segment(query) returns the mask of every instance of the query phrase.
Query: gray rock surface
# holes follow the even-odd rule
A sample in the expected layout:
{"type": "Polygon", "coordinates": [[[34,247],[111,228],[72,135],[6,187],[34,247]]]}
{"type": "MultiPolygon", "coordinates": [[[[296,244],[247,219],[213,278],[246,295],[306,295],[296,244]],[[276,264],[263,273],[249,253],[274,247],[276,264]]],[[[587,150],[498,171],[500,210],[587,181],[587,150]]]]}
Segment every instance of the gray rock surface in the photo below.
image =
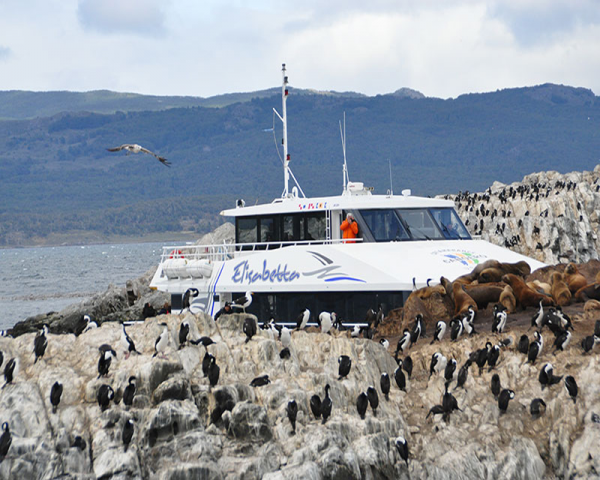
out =
{"type": "Polygon", "coordinates": [[[393,383],[388,402],[378,389],[381,372],[393,373],[397,362],[375,341],[351,338],[345,333],[324,334],[301,331],[293,333],[290,360],[280,360],[281,343],[260,332],[247,344],[241,329],[245,314],[223,316],[217,325],[208,315],[164,315],[131,326],[127,329],[142,354],[125,358],[119,345],[120,325],[110,321],[80,336],[50,334],[45,358],[34,365],[33,332],[16,338],[0,338],[0,349],[7,358],[18,356],[22,365],[14,383],[0,389],[0,422],[9,421],[14,441],[5,460],[0,465],[0,478],[129,478],[174,479],[211,478],[277,479],[482,478],[588,478],[596,473],[600,441],[600,424],[591,421],[592,413],[600,412],[598,377],[600,367],[597,356],[584,356],[574,347],[553,356],[549,347],[535,366],[526,364],[522,355],[510,349],[502,349],[498,371],[503,385],[518,392],[505,415],[501,415],[489,388],[492,371],[479,375],[472,366],[466,388],[454,391],[461,411],[454,412],[447,423],[438,416],[425,418],[431,406],[440,404],[445,382],[438,374],[429,378],[429,360],[436,350],[463,363],[469,353],[484,344],[484,336],[432,345],[421,341],[410,353],[416,367],[404,393],[393,383]],[[217,343],[208,347],[220,367],[219,385],[211,390],[201,370],[204,347],[190,346],[179,349],[173,337],[184,318],[191,322],[193,336],[210,335],[217,343]],[[542,391],[537,378],[541,365],[551,360],[560,375],[575,374],[581,389],[577,404],[572,403],[561,384],[542,391]],[[138,378],[138,392],[132,408],[113,402],[103,413],[95,401],[100,384],[111,384],[119,400],[131,374],[138,378]],[[325,425],[314,418],[308,402],[313,394],[323,396],[326,383],[330,383],[333,413],[325,425]],[[356,414],[356,397],[373,384],[381,397],[376,417],[369,407],[365,421],[356,414]],[[97,378],[98,345],[109,342],[118,353],[107,377],[97,378]],[[152,357],[162,321],[168,322],[171,339],[166,358],[152,357]],[[52,383],[60,378],[65,387],[57,414],[52,414],[49,393],[52,383]],[[548,405],[546,414],[534,421],[528,413],[529,401],[540,395],[548,405]],[[393,442],[401,434],[410,442],[409,467],[399,458],[393,442]],[[353,364],[348,378],[337,380],[338,356],[348,354],[353,364]],[[298,404],[297,432],[293,435],[285,407],[292,397],[298,404]],[[126,452],[121,437],[124,423],[133,417],[136,432],[126,452]],[[273,382],[263,387],[249,387],[251,379],[266,373],[273,382]],[[232,402],[214,422],[210,415],[225,399],[232,402]],[[73,446],[76,435],[87,442],[83,450],[73,446]]]}
{"type": "Polygon", "coordinates": [[[549,264],[574,262],[583,263],[599,258],[600,240],[598,233],[600,225],[600,164],[591,172],[571,172],[564,175],[554,171],[536,173],[525,176],[523,181],[506,185],[496,181],[486,192],[473,193],[465,192],[458,195],[446,195],[442,197],[454,200],[459,214],[471,233],[497,245],[506,246],[517,252],[549,264]]]}

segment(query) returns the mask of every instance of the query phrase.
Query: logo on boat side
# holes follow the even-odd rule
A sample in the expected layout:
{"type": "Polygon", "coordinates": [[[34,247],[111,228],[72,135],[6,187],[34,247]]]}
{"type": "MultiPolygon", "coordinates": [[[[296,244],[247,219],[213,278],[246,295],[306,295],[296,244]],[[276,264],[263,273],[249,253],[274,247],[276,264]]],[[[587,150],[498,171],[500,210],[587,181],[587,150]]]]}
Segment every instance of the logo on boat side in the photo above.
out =
{"type": "Polygon", "coordinates": [[[300,274],[296,271],[288,270],[288,265],[286,264],[282,265],[278,263],[277,267],[271,269],[267,268],[267,262],[265,259],[263,262],[262,270],[257,270],[251,269],[247,260],[244,260],[234,267],[234,272],[232,276],[232,281],[235,283],[241,283],[252,284],[259,281],[275,283],[275,282],[282,283],[288,283],[293,281],[300,277],[300,274]]]}
{"type": "Polygon", "coordinates": [[[317,202],[315,203],[302,203],[298,204],[299,208],[299,210],[310,210],[323,209],[327,207],[327,202],[317,202]]]}
{"type": "Polygon", "coordinates": [[[462,250],[464,251],[459,251],[451,249],[447,249],[443,250],[432,252],[432,255],[440,255],[444,258],[441,260],[445,263],[460,263],[466,266],[470,267],[478,265],[483,259],[487,259],[487,256],[482,254],[477,254],[473,252],[462,250]]]}

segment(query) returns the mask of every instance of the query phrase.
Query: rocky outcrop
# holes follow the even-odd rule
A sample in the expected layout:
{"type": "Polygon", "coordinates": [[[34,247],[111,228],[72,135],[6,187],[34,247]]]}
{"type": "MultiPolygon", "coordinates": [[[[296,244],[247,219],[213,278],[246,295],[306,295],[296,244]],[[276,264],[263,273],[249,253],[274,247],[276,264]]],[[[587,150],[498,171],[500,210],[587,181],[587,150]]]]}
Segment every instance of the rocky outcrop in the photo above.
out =
{"type": "MultiPolygon", "coordinates": [[[[595,472],[600,428],[591,415],[599,411],[597,379],[600,369],[596,356],[582,356],[575,345],[553,356],[548,348],[535,366],[526,364],[522,355],[509,348],[502,350],[498,370],[503,385],[517,392],[505,415],[501,415],[489,388],[492,371],[479,375],[474,365],[464,388],[451,387],[461,410],[453,412],[447,423],[438,415],[426,418],[429,408],[441,403],[445,381],[439,374],[429,375],[430,356],[437,350],[463,364],[468,354],[486,343],[484,335],[431,345],[425,339],[410,350],[415,370],[404,393],[394,383],[395,360],[377,341],[350,338],[347,332],[327,334],[302,331],[293,332],[290,359],[280,359],[281,343],[262,330],[247,344],[241,328],[246,315],[223,315],[217,324],[207,315],[162,315],[127,327],[141,354],[125,357],[119,343],[121,325],[111,321],[79,336],[50,334],[45,358],[34,364],[32,332],[16,338],[0,338],[0,347],[5,359],[18,357],[22,366],[15,381],[0,390],[0,422],[9,422],[14,439],[6,458],[0,464],[0,478],[155,478],[159,479],[232,478],[258,479],[327,478],[545,478],[554,476],[587,477],[595,472]],[[211,390],[201,368],[206,347],[177,345],[178,329],[184,318],[190,322],[193,339],[206,334],[217,342],[206,349],[216,357],[221,373],[217,386],[211,390]],[[551,360],[558,375],[574,374],[581,388],[575,405],[560,385],[541,390],[538,380],[539,367],[551,360]],[[131,374],[138,378],[138,393],[131,408],[119,403],[102,412],[96,402],[96,393],[102,384],[111,385],[119,402],[131,374]],[[309,404],[312,394],[323,397],[325,384],[331,385],[332,415],[324,425],[313,417],[309,404]],[[380,398],[376,416],[370,407],[363,421],[356,412],[356,398],[371,385],[375,386],[380,398]],[[97,378],[98,345],[109,342],[118,352],[107,377],[97,378]],[[152,357],[161,322],[168,323],[170,338],[166,358],[152,357]],[[53,415],[49,399],[51,386],[57,379],[64,383],[64,392],[57,413],[53,415]],[[529,402],[537,396],[546,399],[547,413],[535,421],[528,412],[529,402]],[[399,434],[408,439],[410,454],[408,466],[400,459],[393,442],[399,434]],[[125,450],[121,435],[125,421],[134,418],[135,431],[131,445],[125,450]],[[338,357],[344,353],[353,360],[348,377],[338,381],[338,357]],[[286,405],[291,398],[299,404],[295,435],[286,416],[286,405]],[[389,400],[384,399],[379,382],[382,371],[390,374],[393,383],[389,400]],[[268,373],[272,383],[262,387],[249,387],[252,378],[268,373]]],[[[579,317],[574,319],[576,330],[586,329],[579,317]]]]}
{"type": "Polygon", "coordinates": [[[549,264],[575,262],[582,263],[599,258],[600,240],[597,233],[600,226],[600,164],[591,172],[571,172],[564,175],[554,171],[535,173],[524,177],[523,181],[507,185],[496,182],[484,192],[478,193],[462,192],[457,195],[447,195],[443,197],[454,200],[459,214],[472,235],[478,235],[489,242],[506,247],[549,264]]]}

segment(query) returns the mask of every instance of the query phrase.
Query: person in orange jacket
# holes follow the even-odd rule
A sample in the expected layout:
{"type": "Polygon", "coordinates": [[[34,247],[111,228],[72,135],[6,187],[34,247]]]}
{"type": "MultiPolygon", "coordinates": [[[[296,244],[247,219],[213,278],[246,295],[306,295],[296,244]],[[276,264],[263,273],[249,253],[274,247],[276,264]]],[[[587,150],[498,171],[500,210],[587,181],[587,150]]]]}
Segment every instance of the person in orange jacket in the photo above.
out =
{"type": "MultiPolygon", "coordinates": [[[[348,213],[345,221],[341,223],[340,229],[342,230],[344,239],[353,239],[357,237],[358,233],[358,225],[352,214],[348,213]]],[[[348,243],[355,243],[355,241],[348,240],[347,244],[348,243]]]]}

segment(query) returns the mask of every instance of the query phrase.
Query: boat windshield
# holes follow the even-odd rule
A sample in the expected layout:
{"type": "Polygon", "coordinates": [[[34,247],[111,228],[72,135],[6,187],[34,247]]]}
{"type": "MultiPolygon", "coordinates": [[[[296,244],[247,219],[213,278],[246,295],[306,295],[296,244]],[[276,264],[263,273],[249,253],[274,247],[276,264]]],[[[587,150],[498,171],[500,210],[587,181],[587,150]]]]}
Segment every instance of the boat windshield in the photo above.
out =
{"type": "Polygon", "coordinates": [[[430,208],[428,209],[391,209],[359,210],[361,215],[373,238],[377,242],[424,240],[462,239],[470,239],[468,232],[453,208],[430,208]]]}

